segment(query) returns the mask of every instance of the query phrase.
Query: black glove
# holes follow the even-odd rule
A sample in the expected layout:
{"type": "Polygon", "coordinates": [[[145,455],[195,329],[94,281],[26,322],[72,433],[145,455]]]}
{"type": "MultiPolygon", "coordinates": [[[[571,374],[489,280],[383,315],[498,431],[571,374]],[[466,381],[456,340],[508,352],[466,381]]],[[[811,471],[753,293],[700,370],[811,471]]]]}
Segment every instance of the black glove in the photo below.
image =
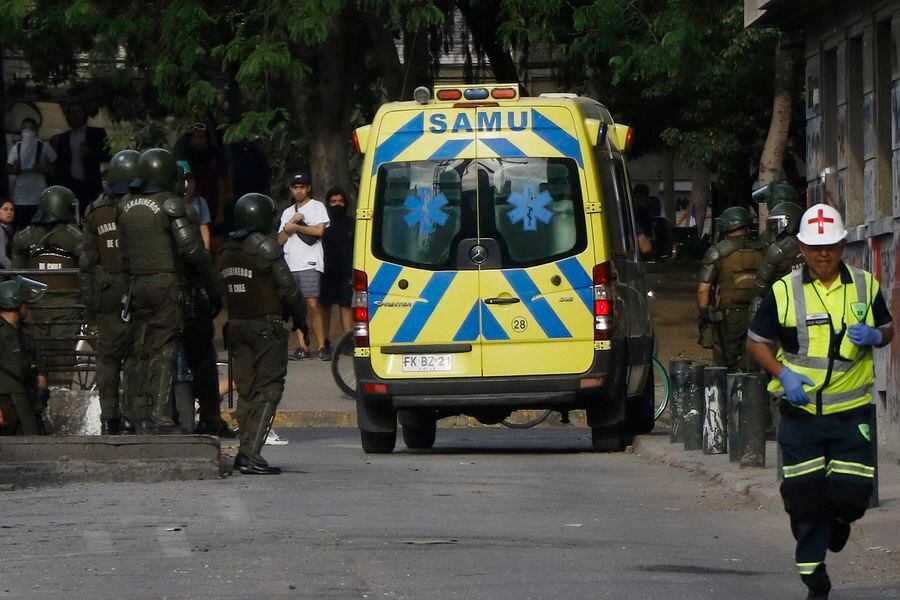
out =
{"type": "Polygon", "coordinates": [[[209,306],[211,318],[214,320],[219,314],[222,310],[224,306],[223,301],[221,297],[216,296],[209,299],[209,306]]]}
{"type": "Polygon", "coordinates": [[[292,324],[293,324],[292,330],[298,330],[302,332],[305,338],[308,338],[309,334],[309,328],[307,322],[307,311],[305,301],[303,301],[294,306],[291,313],[292,324]]]}
{"type": "Polygon", "coordinates": [[[712,321],[708,309],[701,309],[698,318],[698,327],[702,330],[706,326],[712,323],[712,321]]]}

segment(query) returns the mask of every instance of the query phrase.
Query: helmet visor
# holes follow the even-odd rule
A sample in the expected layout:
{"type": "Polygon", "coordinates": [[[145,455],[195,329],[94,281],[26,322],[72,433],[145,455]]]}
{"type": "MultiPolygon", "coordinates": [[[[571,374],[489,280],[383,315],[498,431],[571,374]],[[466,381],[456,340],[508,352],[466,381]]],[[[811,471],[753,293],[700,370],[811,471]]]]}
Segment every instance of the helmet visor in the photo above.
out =
{"type": "Polygon", "coordinates": [[[47,284],[21,276],[17,276],[17,280],[20,285],[20,290],[19,295],[22,303],[28,304],[38,302],[44,295],[47,288],[47,284]]]}
{"type": "Polygon", "coordinates": [[[767,233],[774,236],[780,236],[788,227],[788,217],[784,215],[780,215],[767,218],[766,227],[767,233]]]}

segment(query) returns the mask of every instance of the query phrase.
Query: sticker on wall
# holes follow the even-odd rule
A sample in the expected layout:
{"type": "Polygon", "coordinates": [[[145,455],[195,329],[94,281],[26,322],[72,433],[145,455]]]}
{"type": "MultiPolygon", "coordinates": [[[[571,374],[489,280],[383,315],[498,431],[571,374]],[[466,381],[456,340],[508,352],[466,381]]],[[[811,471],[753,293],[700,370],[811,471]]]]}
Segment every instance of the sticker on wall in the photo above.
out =
{"type": "Polygon", "coordinates": [[[530,183],[524,185],[523,193],[514,192],[509,195],[508,200],[515,208],[508,213],[509,220],[514,224],[522,222],[524,231],[537,231],[537,221],[549,224],[554,214],[546,207],[554,201],[552,197],[546,190],[538,193],[539,185],[530,183]]]}
{"type": "Polygon", "coordinates": [[[449,217],[448,213],[444,211],[444,207],[449,203],[443,192],[434,197],[431,189],[424,188],[418,191],[417,197],[411,194],[407,195],[404,201],[404,207],[410,211],[403,219],[409,228],[418,225],[420,235],[425,236],[431,235],[436,228],[446,224],[449,217]]]}

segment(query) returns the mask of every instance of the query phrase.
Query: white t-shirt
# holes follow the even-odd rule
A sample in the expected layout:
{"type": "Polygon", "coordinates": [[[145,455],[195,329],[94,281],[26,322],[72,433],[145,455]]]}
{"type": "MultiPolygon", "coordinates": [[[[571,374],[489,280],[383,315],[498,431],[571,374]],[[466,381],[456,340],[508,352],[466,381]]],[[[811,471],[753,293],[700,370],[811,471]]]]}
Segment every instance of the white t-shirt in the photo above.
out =
{"type": "Polygon", "coordinates": [[[52,163],[58,157],[48,142],[41,142],[41,158],[36,161],[37,143],[37,138],[32,138],[13,145],[8,154],[7,164],[12,165],[20,160],[20,169],[32,172],[24,172],[11,177],[15,180],[13,188],[13,200],[15,205],[36,205],[42,193],[46,187],[46,179],[44,174],[33,170],[42,161],[52,163]]]}
{"type": "MultiPolygon", "coordinates": [[[[313,245],[306,244],[297,234],[291,234],[283,247],[285,259],[289,269],[293,272],[315,269],[321,273],[324,273],[324,255],[321,236],[313,245]]],[[[283,230],[286,224],[298,213],[302,214],[304,218],[304,224],[308,226],[314,226],[324,223],[327,228],[330,224],[326,207],[319,201],[311,199],[298,209],[296,203],[283,210],[280,221],[279,233],[283,230]]]]}

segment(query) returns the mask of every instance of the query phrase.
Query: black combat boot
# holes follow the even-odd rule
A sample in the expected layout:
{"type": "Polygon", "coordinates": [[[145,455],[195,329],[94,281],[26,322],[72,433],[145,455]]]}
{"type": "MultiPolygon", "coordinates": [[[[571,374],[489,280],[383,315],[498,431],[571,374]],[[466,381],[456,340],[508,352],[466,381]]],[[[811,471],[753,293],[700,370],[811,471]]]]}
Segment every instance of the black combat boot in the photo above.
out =
{"type": "Polygon", "coordinates": [[[272,466],[265,462],[256,462],[252,461],[242,453],[238,453],[235,458],[233,469],[238,471],[242,474],[277,475],[281,473],[281,468],[276,466],[272,466]]]}
{"type": "Polygon", "coordinates": [[[121,420],[118,418],[108,418],[106,419],[101,419],[101,435],[107,436],[108,435],[121,435],[121,420]]]}
{"type": "Polygon", "coordinates": [[[821,563],[811,575],[801,575],[802,581],[809,589],[807,600],[828,600],[830,589],[831,591],[831,583],[824,563],[821,563]]]}

